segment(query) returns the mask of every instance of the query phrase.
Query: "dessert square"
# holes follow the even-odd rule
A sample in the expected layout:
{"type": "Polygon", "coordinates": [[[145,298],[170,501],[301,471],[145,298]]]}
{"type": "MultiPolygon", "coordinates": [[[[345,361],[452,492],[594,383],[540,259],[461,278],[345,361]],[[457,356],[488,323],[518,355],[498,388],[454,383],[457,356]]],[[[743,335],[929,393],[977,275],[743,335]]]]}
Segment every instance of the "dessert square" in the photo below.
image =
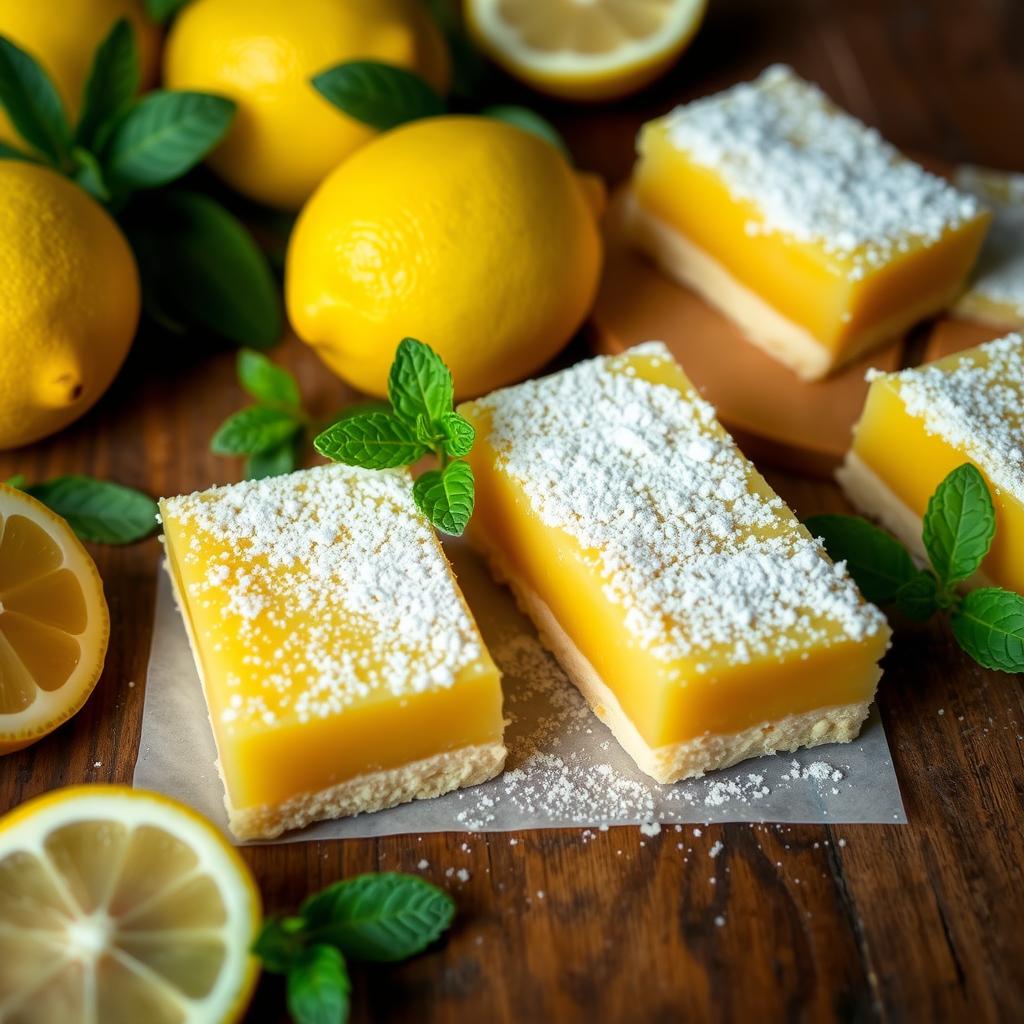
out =
{"type": "Polygon", "coordinates": [[[406,470],[372,471],[337,465],[165,499],[160,503],[170,575],[188,631],[210,715],[231,829],[240,839],[269,838],[320,819],[371,811],[482,782],[501,771],[505,756],[500,679],[432,529],[413,504],[411,478],[406,470]]]}

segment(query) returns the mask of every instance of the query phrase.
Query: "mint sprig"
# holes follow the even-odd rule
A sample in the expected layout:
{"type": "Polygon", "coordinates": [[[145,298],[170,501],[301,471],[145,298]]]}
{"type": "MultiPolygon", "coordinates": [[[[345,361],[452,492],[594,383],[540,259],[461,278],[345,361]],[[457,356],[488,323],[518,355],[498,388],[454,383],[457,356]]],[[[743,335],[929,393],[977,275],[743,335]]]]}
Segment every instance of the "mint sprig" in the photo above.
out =
{"type": "Polygon", "coordinates": [[[343,1024],[348,1018],[351,985],[345,961],[397,962],[418,954],[439,938],[451,924],[456,905],[446,892],[416,876],[391,873],[366,874],[335,883],[305,900],[297,914],[266,919],[252,949],[269,972],[286,975],[288,1008],[297,1024],[343,1024]]]}
{"type": "Polygon", "coordinates": [[[211,450],[217,455],[246,457],[245,476],[249,479],[260,479],[290,473],[297,467],[299,447],[312,420],[302,406],[300,390],[294,376],[261,353],[250,349],[241,349],[237,355],[236,370],[240,386],[257,402],[233,414],[218,427],[211,440],[211,450]]]}
{"type": "Polygon", "coordinates": [[[894,608],[906,617],[923,622],[942,609],[949,612],[952,631],[962,650],[984,667],[1007,672],[1024,672],[1024,596],[998,587],[985,587],[962,594],[956,589],[978,571],[991,546],[996,527],[996,517],[991,495],[982,474],[970,463],[955,468],[938,486],[927,506],[922,525],[922,540],[932,568],[919,570],[904,547],[893,536],[859,517],[836,515],[811,516],[805,524],[812,533],[821,538],[831,558],[845,563],[867,600],[894,608]]]}
{"type": "Polygon", "coordinates": [[[471,466],[461,458],[470,452],[475,436],[474,426],[453,410],[454,386],[449,368],[428,345],[407,337],[398,345],[387,383],[391,412],[374,410],[343,417],[322,432],[313,440],[316,450],[333,461],[375,470],[410,465],[432,452],[440,462],[440,468],[425,471],[414,483],[413,496],[418,508],[439,531],[456,536],[462,535],[473,511],[475,486],[471,466]]]}
{"type": "Polygon", "coordinates": [[[82,475],[69,475],[30,485],[24,474],[17,474],[5,483],[36,498],[67,521],[78,537],[89,542],[117,545],[132,543],[148,536],[156,530],[158,509],[154,500],[142,492],[119,484],[82,475]]]}
{"type": "MultiPolygon", "coordinates": [[[[189,172],[223,139],[236,113],[234,102],[215,94],[157,90],[139,98],[139,62],[135,34],[127,18],[118,20],[95,50],[82,96],[81,115],[73,125],[52,80],[34,57],[0,33],[0,107],[6,111],[27,149],[0,143],[0,158],[43,163],[70,178],[117,218],[134,251],[140,271],[145,311],[158,325],[183,333],[191,328],[203,328],[237,343],[266,348],[279,339],[282,319],[277,288],[267,260],[243,224],[212,198],[183,190],[157,191],[189,172]]],[[[169,14],[174,2],[153,3],[169,14]]]]}

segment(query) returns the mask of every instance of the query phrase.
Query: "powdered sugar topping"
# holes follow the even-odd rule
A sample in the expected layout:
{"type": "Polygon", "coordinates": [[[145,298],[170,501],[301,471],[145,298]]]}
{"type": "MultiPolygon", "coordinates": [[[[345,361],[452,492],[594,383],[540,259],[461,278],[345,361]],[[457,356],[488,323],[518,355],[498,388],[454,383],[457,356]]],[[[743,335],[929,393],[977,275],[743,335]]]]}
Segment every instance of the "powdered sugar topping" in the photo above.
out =
{"type": "Polygon", "coordinates": [[[754,81],[677,108],[667,117],[671,142],[697,163],[719,174],[734,198],[751,203],[758,212],[746,225],[749,235],[777,233],[802,242],[814,242],[841,262],[848,276],[857,279],[918,243],[929,244],[980,213],[982,204],[904,158],[875,131],[836,107],[819,88],[799,78],[786,66],[772,66],[754,81]]]}

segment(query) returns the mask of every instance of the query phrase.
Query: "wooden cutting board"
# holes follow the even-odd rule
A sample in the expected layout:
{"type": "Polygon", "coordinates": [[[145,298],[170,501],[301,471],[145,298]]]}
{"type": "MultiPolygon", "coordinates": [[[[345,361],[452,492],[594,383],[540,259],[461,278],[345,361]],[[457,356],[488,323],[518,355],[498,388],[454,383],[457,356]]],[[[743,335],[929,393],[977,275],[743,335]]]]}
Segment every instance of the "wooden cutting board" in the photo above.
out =
{"type": "Polygon", "coordinates": [[[747,341],[736,326],[694,292],[663,275],[627,242],[622,215],[627,185],[613,195],[604,219],[606,259],[602,281],[591,320],[594,347],[601,353],[617,353],[648,340],[663,340],[703,395],[717,408],[720,418],[751,458],[812,477],[829,478],[848,448],[852,427],[859,417],[867,391],[864,375],[871,366],[888,371],[916,364],[990,340],[1002,333],[997,329],[949,317],[924,325],[886,348],[872,352],[824,381],[807,383],[747,341]]]}

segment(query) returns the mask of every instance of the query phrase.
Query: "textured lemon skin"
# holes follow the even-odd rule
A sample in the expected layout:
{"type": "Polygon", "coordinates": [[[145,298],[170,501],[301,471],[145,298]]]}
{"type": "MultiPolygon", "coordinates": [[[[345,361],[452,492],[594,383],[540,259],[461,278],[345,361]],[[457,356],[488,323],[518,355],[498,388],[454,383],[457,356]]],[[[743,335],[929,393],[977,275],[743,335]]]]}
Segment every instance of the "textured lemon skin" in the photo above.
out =
{"type": "Polygon", "coordinates": [[[445,43],[420,0],[193,0],[175,21],[165,49],[164,76],[168,88],[208,91],[232,98],[239,106],[228,136],[210,158],[210,165],[234,188],[257,201],[285,209],[297,209],[337,164],[377,133],[342,113],[316,92],[308,80],[314,75],[348,59],[371,59],[414,69],[442,92],[448,86],[449,62],[445,43]]]}
{"type": "MultiPolygon", "coordinates": [[[[96,47],[119,18],[128,17],[135,31],[143,87],[152,86],[156,80],[159,61],[160,31],[144,14],[142,0],[60,0],[60,4],[34,0],[0,0],[0,32],[37,59],[50,75],[73,121],[79,112],[81,96],[96,47]]],[[[0,139],[16,144],[15,132],[5,113],[0,109],[0,139]]]]}
{"type": "Polygon", "coordinates": [[[17,447],[54,433],[84,413],[106,390],[124,361],[139,321],[140,294],[137,267],[127,242],[109,215],[79,187],[52,171],[26,162],[0,160],[0,450],[17,447]]]}
{"type": "Polygon", "coordinates": [[[545,142],[510,125],[480,117],[452,116],[419,121],[385,134],[356,153],[326,179],[303,210],[291,238],[286,268],[286,300],[294,329],[338,375],[363,392],[383,396],[397,342],[409,335],[430,344],[451,368],[458,398],[472,397],[520,379],[545,365],[570,339],[592,306],[600,272],[602,248],[593,204],[599,197],[591,181],[583,186],[562,156],[545,142]]]}

